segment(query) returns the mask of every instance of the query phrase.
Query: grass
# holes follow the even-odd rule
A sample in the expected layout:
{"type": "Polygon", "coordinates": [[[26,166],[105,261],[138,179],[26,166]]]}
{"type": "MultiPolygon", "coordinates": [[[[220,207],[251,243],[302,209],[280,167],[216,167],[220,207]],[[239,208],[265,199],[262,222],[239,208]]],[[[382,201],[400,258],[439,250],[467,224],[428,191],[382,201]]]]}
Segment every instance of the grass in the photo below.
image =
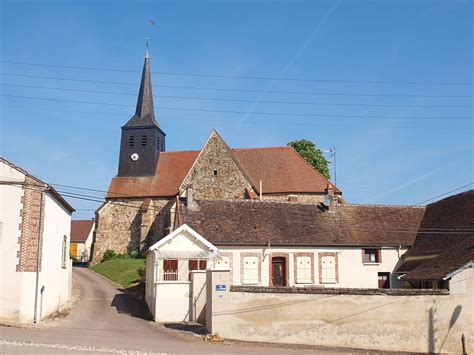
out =
{"type": "Polygon", "coordinates": [[[123,258],[117,258],[115,259],[109,260],[93,266],[92,265],[91,269],[99,273],[113,281],[123,286],[123,287],[127,287],[141,280],[137,269],[145,266],[145,259],[123,258]]]}

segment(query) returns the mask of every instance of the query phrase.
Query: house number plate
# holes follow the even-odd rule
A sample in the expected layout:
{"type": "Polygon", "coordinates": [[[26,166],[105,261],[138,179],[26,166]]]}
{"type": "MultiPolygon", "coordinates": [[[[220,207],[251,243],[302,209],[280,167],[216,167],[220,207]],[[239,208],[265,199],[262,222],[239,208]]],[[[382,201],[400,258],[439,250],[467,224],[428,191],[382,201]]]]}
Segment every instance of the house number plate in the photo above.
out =
{"type": "Polygon", "coordinates": [[[217,284],[216,287],[216,291],[225,291],[226,289],[226,285],[224,284],[225,285],[221,284],[217,284]]]}

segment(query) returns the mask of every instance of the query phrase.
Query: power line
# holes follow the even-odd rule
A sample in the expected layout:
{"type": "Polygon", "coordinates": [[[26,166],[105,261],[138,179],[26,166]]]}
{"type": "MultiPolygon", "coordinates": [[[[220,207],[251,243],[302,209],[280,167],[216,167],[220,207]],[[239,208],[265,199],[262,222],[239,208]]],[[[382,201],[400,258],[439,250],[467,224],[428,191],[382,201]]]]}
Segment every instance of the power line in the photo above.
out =
{"type": "MultiPolygon", "coordinates": [[[[359,107],[397,107],[420,108],[473,108],[474,106],[470,105],[416,105],[394,104],[363,104],[359,103],[355,104],[351,103],[305,102],[299,101],[289,101],[267,100],[255,100],[237,99],[221,98],[199,97],[186,96],[164,95],[154,95],[154,97],[174,99],[196,100],[203,101],[211,101],[232,102],[249,103],[272,104],[308,105],[321,106],[336,106],[359,107]]],[[[135,94],[101,91],[74,89],[70,89],[51,87],[43,87],[22,85],[10,84],[0,84],[7,86],[15,86],[36,88],[52,90],[66,91],[81,92],[94,93],[113,94],[135,96],[135,94]]]]}
{"type": "MultiPolygon", "coordinates": [[[[264,121],[266,122],[258,121],[247,121],[243,122],[226,120],[212,119],[201,118],[167,117],[160,116],[161,120],[183,121],[216,122],[230,124],[245,124],[271,126],[285,126],[308,127],[323,127],[346,128],[375,128],[406,129],[440,130],[474,130],[474,127],[470,127],[434,126],[404,126],[382,125],[372,125],[336,124],[309,124],[297,122],[276,122],[264,121]]],[[[4,105],[0,104],[0,107],[5,107],[30,110],[34,110],[58,112],[78,113],[88,115],[109,115],[117,118],[117,113],[72,110],[58,109],[53,109],[34,107],[30,107],[14,105],[4,105]]]]}
{"type": "MultiPolygon", "coordinates": [[[[472,95],[430,95],[408,94],[383,94],[371,93],[367,94],[361,93],[331,92],[297,91],[266,90],[252,89],[242,89],[213,87],[189,86],[166,85],[154,84],[153,87],[169,88],[174,89],[196,90],[213,91],[236,92],[262,93],[273,94],[309,95],[336,96],[376,97],[402,97],[425,98],[472,98],[472,95]]],[[[137,86],[137,83],[111,81],[89,80],[82,79],[55,77],[12,73],[0,73],[4,75],[22,77],[46,79],[79,82],[107,84],[137,86]]],[[[137,95],[135,94],[119,93],[125,95],[137,95]]],[[[13,84],[4,84],[7,85],[15,85],[13,84]]],[[[114,92],[106,92],[110,94],[114,92]]]]}
{"type": "MultiPolygon", "coordinates": [[[[171,107],[155,106],[155,108],[170,110],[187,111],[210,112],[222,113],[245,114],[280,116],[314,117],[320,117],[351,118],[380,119],[400,119],[423,120],[473,120],[474,118],[470,117],[449,117],[415,116],[379,116],[357,115],[344,115],[322,114],[285,113],[277,112],[265,112],[229,110],[197,109],[199,108],[183,108],[171,107]]],[[[16,95],[0,94],[0,96],[7,97],[38,100],[47,101],[63,102],[98,105],[124,107],[135,107],[135,105],[85,101],[37,97],[16,95]]]]}
{"type": "MultiPolygon", "coordinates": [[[[474,228],[465,228],[465,225],[460,228],[456,228],[459,226],[452,226],[452,228],[441,228],[437,227],[433,228],[420,227],[416,229],[356,229],[350,229],[353,231],[401,233],[414,233],[447,234],[474,234],[474,228]]],[[[138,209],[141,209],[141,201],[137,201],[137,205],[131,202],[121,201],[114,201],[109,199],[105,199],[97,196],[56,189],[63,196],[92,202],[105,203],[138,209]]],[[[416,207],[422,204],[450,194],[457,191],[464,189],[474,184],[473,182],[467,184],[447,192],[438,195],[413,205],[406,206],[402,206],[401,209],[406,209],[416,207]]],[[[34,189],[38,187],[31,185],[23,183],[25,182],[0,181],[0,185],[6,184],[12,186],[34,189]]],[[[69,185],[66,185],[47,183],[51,186],[59,186],[81,190],[101,192],[107,192],[104,190],[92,189],[69,185]]],[[[303,222],[293,221],[291,223],[306,224],[313,224],[318,221],[303,222]]],[[[371,219],[358,223],[350,223],[353,225],[358,225],[370,221],[371,219]]],[[[157,211],[163,211],[159,208],[149,207],[149,209],[157,211]]],[[[300,216],[305,217],[314,217],[310,215],[299,213],[300,216]]],[[[136,198],[142,200],[143,198],[131,195],[122,195],[136,198]]],[[[399,210],[394,212],[392,213],[399,212],[399,210]]]]}
{"type": "MultiPolygon", "coordinates": [[[[383,84],[406,85],[434,85],[457,86],[470,86],[474,84],[471,82],[429,82],[407,81],[387,81],[365,80],[347,80],[325,79],[314,79],[292,78],[261,76],[243,76],[233,75],[211,74],[190,73],[180,72],[168,72],[159,71],[151,73],[164,75],[198,77],[205,77],[229,79],[261,80],[284,81],[307,82],[349,83],[364,84],[383,84]]],[[[71,66],[47,64],[15,61],[8,61],[0,60],[1,63],[21,65],[59,68],[96,71],[123,72],[132,73],[139,73],[142,72],[137,70],[115,69],[78,66],[71,66]]]]}

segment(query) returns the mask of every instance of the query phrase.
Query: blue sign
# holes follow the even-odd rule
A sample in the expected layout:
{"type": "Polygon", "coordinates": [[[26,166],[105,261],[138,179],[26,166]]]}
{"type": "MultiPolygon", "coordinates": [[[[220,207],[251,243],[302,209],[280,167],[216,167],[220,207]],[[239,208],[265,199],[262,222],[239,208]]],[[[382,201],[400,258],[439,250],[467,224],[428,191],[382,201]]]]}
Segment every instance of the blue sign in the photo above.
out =
{"type": "Polygon", "coordinates": [[[226,285],[225,285],[220,284],[216,285],[216,291],[225,291],[226,289],[226,285]]]}

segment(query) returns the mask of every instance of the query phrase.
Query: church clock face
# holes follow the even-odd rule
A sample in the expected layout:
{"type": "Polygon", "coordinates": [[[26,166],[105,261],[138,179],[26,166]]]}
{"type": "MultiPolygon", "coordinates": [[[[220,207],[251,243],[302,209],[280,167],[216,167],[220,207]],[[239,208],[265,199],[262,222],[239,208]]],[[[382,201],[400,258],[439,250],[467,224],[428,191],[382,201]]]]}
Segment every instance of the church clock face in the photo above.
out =
{"type": "Polygon", "coordinates": [[[139,159],[139,155],[137,153],[133,153],[130,157],[131,160],[135,162],[136,161],[139,159]]]}

